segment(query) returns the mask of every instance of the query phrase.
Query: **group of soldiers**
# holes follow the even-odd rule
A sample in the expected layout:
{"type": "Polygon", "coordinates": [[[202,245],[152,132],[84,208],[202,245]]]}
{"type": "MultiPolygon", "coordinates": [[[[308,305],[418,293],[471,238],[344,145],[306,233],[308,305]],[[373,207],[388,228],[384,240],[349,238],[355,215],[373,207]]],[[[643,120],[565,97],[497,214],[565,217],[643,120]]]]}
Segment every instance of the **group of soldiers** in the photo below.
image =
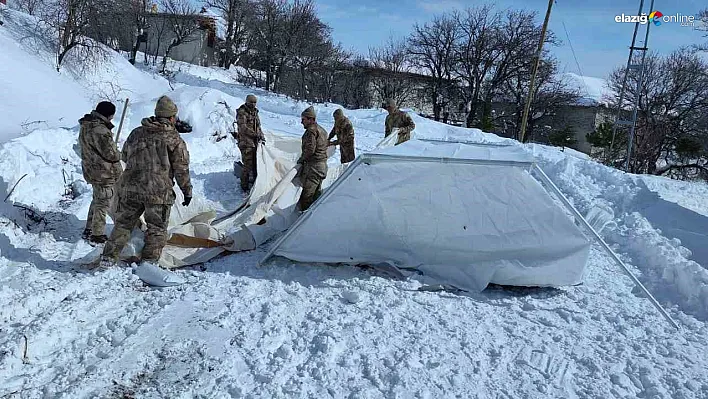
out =
{"type": "MultiPolygon", "coordinates": [[[[189,206],[192,199],[192,187],[189,169],[189,151],[180,134],[190,132],[192,127],[177,118],[178,107],[168,96],[161,96],[157,102],[153,116],[142,119],[140,126],[131,131],[121,151],[117,147],[112,132],[116,106],[109,102],[100,102],[92,112],[80,119],[81,130],[79,135],[84,179],[92,186],[93,196],[82,237],[94,244],[106,243],[99,262],[102,268],[115,265],[134,228],[142,228],[146,233],[140,260],[157,265],[166,241],[171,207],[177,199],[173,189],[175,180],[183,195],[182,206],[189,206]],[[115,205],[111,216],[115,224],[110,237],[105,236],[106,217],[110,210],[112,201],[115,205]],[[121,161],[125,163],[125,171],[121,165],[121,161]]],[[[327,174],[327,147],[339,145],[341,164],[355,160],[354,128],[342,109],[337,109],[333,115],[335,123],[329,134],[318,124],[315,110],[311,105],[301,113],[301,123],[305,130],[302,139],[302,153],[297,162],[298,168],[296,179],[303,189],[297,205],[298,211],[306,211],[320,195],[322,182],[327,174]]],[[[237,139],[243,164],[240,184],[243,191],[249,191],[257,176],[256,151],[259,142],[265,142],[258,112],[256,95],[247,95],[245,103],[237,109],[237,131],[232,134],[237,139]]],[[[411,117],[397,107],[394,101],[388,100],[380,105],[389,112],[384,126],[386,137],[398,129],[397,145],[407,141],[415,125],[411,117]]]]}
{"type": "MultiPolygon", "coordinates": [[[[321,192],[321,184],[327,173],[327,147],[340,145],[340,162],[344,164],[355,160],[354,128],[341,108],[334,111],[333,115],[335,123],[329,134],[318,124],[315,109],[311,106],[301,113],[301,122],[305,130],[302,140],[302,154],[298,161],[299,168],[297,176],[303,189],[298,205],[300,211],[306,210],[317,198],[321,192]]],[[[237,109],[237,131],[232,135],[238,141],[242,162],[240,182],[243,191],[248,192],[257,176],[256,159],[256,149],[259,142],[265,142],[258,113],[256,96],[249,94],[246,98],[246,102],[237,109]]],[[[397,145],[409,140],[415,124],[410,116],[398,108],[394,100],[390,99],[382,102],[381,107],[389,111],[385,123],[385,137],[389,136],[397,129],[397,145]]]]}

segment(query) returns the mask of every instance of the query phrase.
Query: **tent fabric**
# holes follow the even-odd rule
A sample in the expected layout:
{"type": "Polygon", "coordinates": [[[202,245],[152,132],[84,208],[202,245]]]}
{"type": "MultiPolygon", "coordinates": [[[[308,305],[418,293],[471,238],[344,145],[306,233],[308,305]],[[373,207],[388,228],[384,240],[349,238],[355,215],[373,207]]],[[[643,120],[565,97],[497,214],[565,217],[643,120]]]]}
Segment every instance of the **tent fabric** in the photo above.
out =
{"type": "Polygon", "coordinates": [[[508,161],[523,162],[529,159],[524,152],[514,148],[431,143],[413,140],[395,147],[372,152],[379,155],[392,155],[379,162],[368,162],[366,155],[352,166],[352,170],[326,195],[315,203],[308,214],[278,244],[272,254],[301,262],[315,262],[377,265],[388,264],[402,271],[415,271],[437,282],[477,291],[484,289],[490,283],[527,286],[557,286],[577,284],[582,281],[591,243],[537,181],[523,167],[504,163],[508,161]],[[427,156],[467,159],[470,163],[418,162],[409,158],[401,160],[396,156],[427,156]],[[473,162],[496,160],[495,164],[473,162]]]}
{"type": "MultiPolygon", "coordinates": [[[[189,207],[182,206],[183,197],[181,192],[175,185],[174,190],[177,198],[172,208],[168,228],[169,238],[161,256],[160,265],[169,269],[187,266],[205,262],[225,252],[234,252],[252,250],[275,235],[289,228],[298,216],[295,206],[302,190],[293,180],[297,172],[296,163],[301,151],[301,137],[281,135],[265,132],[267,145],[259,144],[257,160],[257,178],[249,195],[238,208],[219,217],[202,199],[195,198],[189,207]]],[[[144,244],[142,231],[135,230],[128,244],[121,253],[120,257],[124,260],[134,259],[140,252],[144,244]]],[[[327,177],[323,182],[323,190],[330,186],[348,165],[330,163],[327,177]]],[[[86,264],[96,262],[100,256],[100,247],[77,262],[86,264]]],[[[329,147],[327,156],[332,157],[336,147],[329,147]]]]}

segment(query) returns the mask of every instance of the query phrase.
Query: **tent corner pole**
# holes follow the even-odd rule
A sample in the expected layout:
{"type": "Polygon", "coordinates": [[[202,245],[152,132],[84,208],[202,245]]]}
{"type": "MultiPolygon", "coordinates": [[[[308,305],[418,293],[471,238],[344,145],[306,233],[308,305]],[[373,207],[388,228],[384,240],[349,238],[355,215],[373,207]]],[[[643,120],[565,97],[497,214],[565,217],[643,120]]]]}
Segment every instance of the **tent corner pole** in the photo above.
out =
{"type": "Polygon", "coordinates": [[[544,183],[546,183],[565,205],[594,237],[597,243],[599,243],[630,278],[644,293],[648,297],[650,301],[671,325],[680,330],[679,326],[671,317],[648,290],[628,268],[624,262],[619,257],[609,246],[596,231],[562,193],[558,188],[539,166],[534,163],[534,168],[538,173],[544,183]]]}
{"type": "Polygon", "coordinates": [[[335,181],[311,206],[306,212],[297,219],[293,225],[289,227],[287,231],[275,242],[263,258],[257,264],[259,267],[264,265],[273,255],[277,249],[294,230],[308,218],[312,210],[313,210],[329,196],[335,188],[343,182],[353,171],[356,166],[361,163],[362,163],[367,154],[362,154],[353,161],[339,177],[335,181]]]}

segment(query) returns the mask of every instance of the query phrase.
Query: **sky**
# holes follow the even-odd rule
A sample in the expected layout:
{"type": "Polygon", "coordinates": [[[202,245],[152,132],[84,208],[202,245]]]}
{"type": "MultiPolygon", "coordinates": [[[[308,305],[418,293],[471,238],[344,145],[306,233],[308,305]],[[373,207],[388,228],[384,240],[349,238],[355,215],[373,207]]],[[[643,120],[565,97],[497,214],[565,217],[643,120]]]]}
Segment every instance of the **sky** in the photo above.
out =
{"type": "MultiPolygon", "coordinates": [[[[555,47],[550,50],[560,62],[561,72],[570,72],[587,76],[606,78],[612,70],[626,65],[635,23],[615,23],[615,16],[623,14],[636,14],[639,8],[639,0],[555,0],[548,27],[562,43],[555,47]]],[[[346,48],[367,55],[369,47],[382,45],[389,37],[403,38],[410,33],[415,23],[423,24],[435,15],[456,9],[462,10],[468,7],[483,5],[486,1],[464,0],[360,0],[353,2],[337,0],[315,0],[320,17],[331,26],[334,39],[346,48]]],[[[708,40],[702,37],[704,33],[676,23],[664,23],[660,26],[651,25],[648,43],[650,49],[664,55],[680,47],[700,43],[708,40]]],[[[702,9],[708,8],[708,0],[655,0],[654,8],[665,15],[694,15],[702,9]]],[[[549,0],[497,0],[493,2],[498,9],[521,8],[538,12],[539,25],[543,21],[549,0]]],[[[647,25],[640,25],[637,42],[642,45],[647,25]]],[[[648,13],[651,0],[645,0],[644,10],[648,13]]]]}

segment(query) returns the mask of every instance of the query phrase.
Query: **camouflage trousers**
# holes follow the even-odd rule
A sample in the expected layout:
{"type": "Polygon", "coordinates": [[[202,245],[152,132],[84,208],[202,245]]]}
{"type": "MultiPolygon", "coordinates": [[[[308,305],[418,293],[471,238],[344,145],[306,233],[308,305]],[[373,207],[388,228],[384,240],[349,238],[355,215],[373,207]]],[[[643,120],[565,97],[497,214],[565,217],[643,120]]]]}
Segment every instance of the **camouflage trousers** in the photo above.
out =
{"type": "Polygon", "coordinates": [[[241,157],[243,166],[241,172],[241,187],[244,189],[248,189],[250,186],[250,176],[253,175],[253,182],[257,176],[256,155],[256,148],[250,147],[252,148],[240,148],[241,153],[241,157]]]}
{"type": "Polygon", "coordinates": [[[130,238],[132,230],[143,213],[147,226],[141,258],[145,261],[157,262],[167,241],[167,234],[171,205],[167,204],[151,204],[145,203],[121,196],[116,211],[115,226],[103,250],[103,255],[117,261],[122,250],[130,238]]]}
{"type": "Polygon", "coordinates": [[[340,143],[340,160],[342,164],[350,162],[355,159],[355,150],[353,142],[349,143],[340,143]]]}
{"type": "Polygon", "coordinates": [[[110,204],[112,199],[115,194],[115,190],[113,185],[109,185],[105,186],[101,185],[92,185],[93,193],[93,197],[89,209],[87,217],[85,229],[90,230],[92,235],[102,235],[105,233],[106,217],[109,213],[110,204]]]}
{"type": "Polygon", "coordinates": [[[410,130],[406,132],[399,132],[397,141],[395,145],[398,145],[407,141],[410,140],[411,134],[410,130]]]}
{"type": "Polygon", "coordinates": [[[321,194],[321,186],[322,182],[326,176],[326,163],[318,163],[313,165],[303,165],[299,177],[302,187],[302,192],[297,205],[299,210],[304,211],[308,209],[317,199],[321,194]]]}

